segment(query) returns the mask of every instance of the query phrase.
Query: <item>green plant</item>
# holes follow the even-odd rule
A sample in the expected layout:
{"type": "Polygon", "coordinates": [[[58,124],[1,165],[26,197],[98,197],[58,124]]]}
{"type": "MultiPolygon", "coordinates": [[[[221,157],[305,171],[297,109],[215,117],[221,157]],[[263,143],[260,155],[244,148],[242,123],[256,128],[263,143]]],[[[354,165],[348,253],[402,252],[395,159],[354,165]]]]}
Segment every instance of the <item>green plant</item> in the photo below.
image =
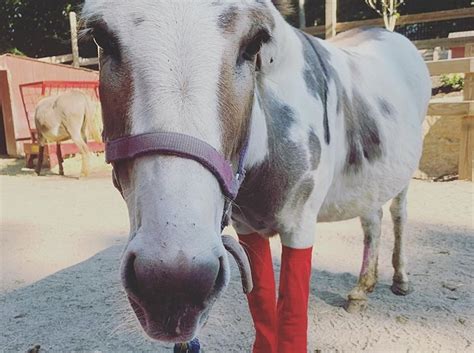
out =
{"type": "Polygon", "coordinates": [[[397,19],[401,16],[398,9],[401,5],[405,3],[405,0],[365,0],[366,3],[380,15],[383,17],[386,28],[391,31],[394,31],[397,19]]]}
{"type": "Polygon", "coordinates": [[[454,90],[462,90],[464,86],[464,79],[461,75],[457,74],[451,74],[447,75],[442,75],[440,76],[440,80],[442,84],[442,86],[446,87],[450,87],[454,90]]]}
{"type": "Polygon", "coordinates": [[[16,48],[12,48],[7,51],[11,54],[12,54],[20,56],[26,56],[22,51],[15,47],[16,48]]]}

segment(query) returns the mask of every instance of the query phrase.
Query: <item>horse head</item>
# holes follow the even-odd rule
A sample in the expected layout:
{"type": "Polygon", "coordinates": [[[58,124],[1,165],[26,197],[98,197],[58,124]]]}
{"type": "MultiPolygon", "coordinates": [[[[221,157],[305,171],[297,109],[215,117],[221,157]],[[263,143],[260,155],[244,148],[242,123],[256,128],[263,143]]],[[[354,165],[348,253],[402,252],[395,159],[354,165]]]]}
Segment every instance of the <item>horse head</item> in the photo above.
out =
{"type": "MultiPolygon", "coordinates": [[[[270,0],[236,1],[174,1],[134,0],[130,1],[86,0],[83,15],[89,32],[101,49],[100,69],[100,94],[103,112],[105,141],[113,141],[125,137],[162,132],[180,134],[203,141],[231,163],[235,172],[251,130],[253,107],[257,99],[256,86],[258,71],[274,61],[264,50],[272,45],[272,36],[279,13],[270,0]]],[[[131,305],[145,332],[154,339],[171,342],[181,342],[193,338],[206,321],[212,306],[229,282],[229,263],[226,248],[242,263],[243,250],[228,238],[223,242],[220,234],[227,198],[219,179],[205,166],[194,158],[181,158],[174,153],[145,153],[114,162],[114,178],[127,204],[130,221],[130,237],[123,256],[121,268],[122,281],[131,305]]],[[[256,157],[248,155],[248,163],[256,157]]],[[[244,277],[249,278],[247,265],[244,277]]]]}

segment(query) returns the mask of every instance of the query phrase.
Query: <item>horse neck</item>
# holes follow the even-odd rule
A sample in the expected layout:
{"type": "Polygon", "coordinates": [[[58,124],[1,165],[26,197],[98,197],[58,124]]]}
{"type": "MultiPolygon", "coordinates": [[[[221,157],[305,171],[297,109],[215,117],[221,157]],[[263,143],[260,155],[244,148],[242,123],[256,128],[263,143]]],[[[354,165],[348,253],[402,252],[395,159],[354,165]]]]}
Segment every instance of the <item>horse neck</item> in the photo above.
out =
{"type": "MultiPolygon", "coordinates": [[[[277,97],[279,102],[294,107],[298,104],[303,104],[297,97],[300,90],[305,88],[301,73],[304,63],[304,59],[299,36],[296,29],[291,26],[279,15],[277,19],[272,41],[268,48],[262,51],[262,70],[256,86],[254,103],[252,112],[249,145],[249,153],[246,165],[247,169],[255,168],[264,161],[271,152],[270,145],[280,143],[275,120],[265,106],[269,104],[268,100],[271,95],[277,97]]],[[[297,114],[294,119],[299,119],[297,114]]]]}

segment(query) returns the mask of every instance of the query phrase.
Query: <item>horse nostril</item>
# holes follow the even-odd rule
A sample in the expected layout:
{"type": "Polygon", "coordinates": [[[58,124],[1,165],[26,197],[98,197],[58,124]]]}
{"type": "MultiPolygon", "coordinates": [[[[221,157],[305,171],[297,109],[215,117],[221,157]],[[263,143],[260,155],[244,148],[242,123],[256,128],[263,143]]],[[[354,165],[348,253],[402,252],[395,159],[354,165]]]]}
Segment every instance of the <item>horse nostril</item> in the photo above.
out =
{"type": "Polygon", "coordinates": [[[139,287],[136,273],[135,269],[135,265],[136,255],[131,253],[126,260],[124,268],[123,276],[124,284],[125,289],[129,295],[137,296],[139,287]]]}
{"type": "Polygon", "coordinates": [[[222,290],[225,286],[225,265],[224,261],[225,261],[223,256],[219,257],[219,270],[217,275],[213,292],[218,292],[222,290]]]}

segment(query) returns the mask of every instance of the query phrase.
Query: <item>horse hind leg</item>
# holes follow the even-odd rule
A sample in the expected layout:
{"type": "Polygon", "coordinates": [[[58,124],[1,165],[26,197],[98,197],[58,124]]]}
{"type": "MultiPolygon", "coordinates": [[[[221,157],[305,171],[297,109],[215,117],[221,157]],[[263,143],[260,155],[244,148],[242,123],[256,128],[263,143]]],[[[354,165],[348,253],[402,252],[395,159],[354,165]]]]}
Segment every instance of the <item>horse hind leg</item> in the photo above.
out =
{"type": "Polygon", "coordinates": [[[38,176],[41,174],[42,166],[43,166],[44,154],[45,147],[43,143],[39,142],[39,148],[37,164],[35,170],[35,171],[38,176]]]}
{"type": "Polygon", "coordinates": [[[64,160],[62,154],[61,146],[60,142],[57,142],[56,146],[57,146],[56,152],[58,160],[59,168],[59,175],[65,176],[64,175],[64,171],[63,164],[64,160]]]}
{"type": "Polygon", "coordinates": [[[86,142],[85,142],[80,133],[76,133],[78,134],[71,134],[71,138],[73,141],[78,147],[80,151],[82,157],[82,161],[81,176],[88,176],[89,174],[89,149],[86,142]]]}
{"type": "Polygon", "coordinates": [[[364,249],[363,260],[357,285],[351,291],[348,296],[348,300],[345,307],[348,312],[358,312],[366,309],[368,300],[367,293],[371,293],[374,289],[377,282],[378,274],[377,268],[378,262],[379,247],[381,231],[381,224],[383,213],[382,209],[380,209],[369,215],[361,217],[361,223],[364,234],[364,249]]]}
{"type": "Polygon", "coordinates": [[[394,198],[390,207],[390,210],[394,227],[394,246],[392,258],[392,264],[394,268],[394,274],[391,289],[394,294],[399,295],[405,295],[409,294],[411,290],[407,273],[405,268],[406,264],[404,236],[405,227],[407,219],[407,192],[408,188],[406,188],[394,198]]]}

